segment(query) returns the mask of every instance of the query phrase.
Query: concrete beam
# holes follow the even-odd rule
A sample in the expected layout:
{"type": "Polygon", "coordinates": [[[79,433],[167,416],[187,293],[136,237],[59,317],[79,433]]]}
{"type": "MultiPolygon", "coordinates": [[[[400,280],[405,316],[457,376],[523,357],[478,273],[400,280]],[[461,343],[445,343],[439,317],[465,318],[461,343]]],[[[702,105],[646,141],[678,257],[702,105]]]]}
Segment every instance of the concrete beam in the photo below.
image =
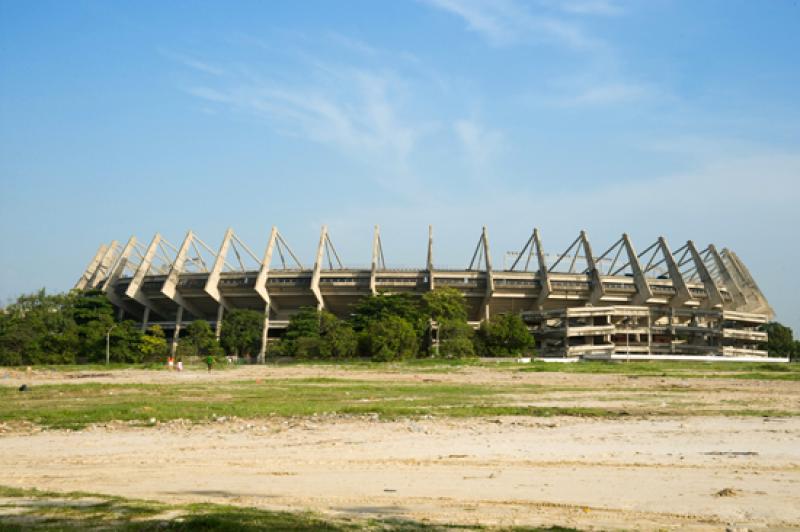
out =
{"type": "Polygon", "coordinates": [[[229,227],[226,232],[205,285],[204,290],[210,297],[228,309],[228,305],[221,293],[219,289],[219,281],[222,269],[225,263],[225,259],[233,237],[233,230],[229,227]]]}
{"type": "Polygon", "coordinates": [[[105,244],[101,244],[96,253],[88,265],[84,272],[75,285],[73,289],[79,290],[83,290],[87,287],[98,267],[103,256],[109,248],[109,246],[105,244]]]}
{"type": "Polygon", "coordinates": [[[158,250],[158,246],[162,238],[157,232],[146,249],[144,256],[135,273],[125,293],[126,296],[137,301],[144,306],[153,310],[151,301],[145,295],[141,289],[142,283],[151,266],[154,257],[158,250]]]}
{"type": "Polygon", "coordinates": [[[638,257],[630,239],[626,233],[622,235],[623,244],[628,255],[630,265],[637,293],[633,301],[633,305],[638,305],[645,304],[649,299],[653,297],[652,291],[649,285],[639,262],[638,257]]]}
{"type": "Polygon", "coordinates": [[[492,269],[491,258],[489,250],[488,236],[486,227],[484,226],[482,230],[482,236],[481,236],[485,262],[486,274],[486,288],[483,302],[484,320],[490,320],[490,309],[489,304],[494,293],[495,289],[494,274],[492,269]]]}
{"type": "Polygon", "coordinates": [[[698,274],[704,286],[707,295],[705,307],[712,308],[722,307],[723,303],[722,297],[716,284],[710,274],[704,262],[697,251],[693,241],[687,241],[687,247],[691,256],[698,274]]]}
{"type": "Polygon", "coordinates": [[[377,286],[376,282],[379,254],[380,239],[379,230],[379,226],[375,224],[372,251],[372,255],[370,279],[370,290],[373,296],[377,294],[377,286]]]}
{"type": "Polygon", "coordinates": [[[744,308],[747,304],[747,300],[742,290],[725,264],[713,243],[708,246],[709,252],[719,272],[722,282],[727,289],[733,300],[735,308],[744,308]]]}
{"type": "Polygon", "coordinates": [[[177,289],[177,285],[179,277],[183,270],[188,252],[194,239],[193,231],[189,230],[186,235],[167,276],[161,288],[161,293],[173,301],[178,305],[189,311],[194,316],[199,318],[204,315],[197,307],[183,297],[177,289]]]}
{"type": "Polygon", "coordinates": [[[108,276],[113,265],[117,248],[119,244],[117,240],[113,240],[104,254],[99,263],[88,284],[88,287],[93,289],[98,287],[108,276]]]}
{"type": "Polygon", "coordinates": [[[672,284],[676,292],[670,300],[670,305],[674,308],[681,306],[686,302],[692,300],[693,298],[670,249],[666,240],[663,236],[658,238],[658,243],[665,261],[672,284]]]}
{"type": "Polygon", "coordinates": [[[539,233],[538,228],[534,228],[532,245],[536,248],[537,261],[539,266],[540,293],[537,299],[537,306],[541,309],[552,291],[552,287],[546,262],[539,233]]]}
{"type": "Polygon", "coordinates": [[[319,287],[320,281],[322,264],[325,244],[328,237],[327,226],[323,225],[321,231],[320,238],[315,261],[310,286],[310,288],[317,300],[318,304],[317,306],[318,310],[322,310],[325,306],[323,298],[319,287]]]}

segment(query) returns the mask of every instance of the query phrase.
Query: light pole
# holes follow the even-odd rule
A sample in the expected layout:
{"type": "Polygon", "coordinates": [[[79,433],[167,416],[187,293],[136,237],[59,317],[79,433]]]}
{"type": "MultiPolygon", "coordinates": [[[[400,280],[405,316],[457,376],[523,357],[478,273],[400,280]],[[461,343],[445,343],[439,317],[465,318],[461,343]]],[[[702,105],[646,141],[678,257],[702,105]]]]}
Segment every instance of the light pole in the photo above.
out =
{"type": "Polygon", "coordinates": [[[110,334],[112,330],[116,327],[116,324],[113,324],[106,332],[106,365],[109,365],[110,361],[110,334]]]}

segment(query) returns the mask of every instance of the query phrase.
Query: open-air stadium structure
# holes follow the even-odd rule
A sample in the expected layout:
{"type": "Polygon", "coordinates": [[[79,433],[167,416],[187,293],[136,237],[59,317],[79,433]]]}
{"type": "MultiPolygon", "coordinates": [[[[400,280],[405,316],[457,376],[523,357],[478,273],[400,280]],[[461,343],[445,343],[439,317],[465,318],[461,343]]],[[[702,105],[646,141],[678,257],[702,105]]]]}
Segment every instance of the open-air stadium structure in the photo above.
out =
{"type": "Polygon", "coordinates": [[[435,266],[433,232],[429,229],[426,266],[419,269],[394,269],[386,266],[380,234],[376,225],[372,245],[372,259],[370,268],[350,268],[343,266],[326,227],[322,227],[313,267],[305,268],[276,228],[272,228],[264,253],[259,257],[229,228],[219,248],[212,248],[190,230],[178,248],[157,234],[145,245],[132,236],[124,246],[116,241],[101,245],[75,286],[77,290],[102,289],[123,318],[139,321],[143,329],[157,323],[171,336],[173,351],[179,340],[181,328],[197,318],[209,321],[219,335],[225,311],[242,308],[264,312],[260,361],[264,360],[269,338],[279,336],[293,314],[303,307],[323,308],[345,319],[359,299],[379,293],[424,293],[438,287],[452,287],[464,294],[473,327],[494,314],[520,313],[536,338],[538,354],[545,357],[582,357],[752,360],[768,356],[760,347],[768,336],[758,328],[775,314],[747,268],[734,251],[709,245],[699,250],[691,240],[673,251],[662,236],[638,253],[626,233],[601,254],[595,254],[584,230],[562,254],[545,254],[539,232],[535,228],[509,268],[493,269],[486,227],[480,235],[469,265],[464,269],[440,269],[435,266]]]}

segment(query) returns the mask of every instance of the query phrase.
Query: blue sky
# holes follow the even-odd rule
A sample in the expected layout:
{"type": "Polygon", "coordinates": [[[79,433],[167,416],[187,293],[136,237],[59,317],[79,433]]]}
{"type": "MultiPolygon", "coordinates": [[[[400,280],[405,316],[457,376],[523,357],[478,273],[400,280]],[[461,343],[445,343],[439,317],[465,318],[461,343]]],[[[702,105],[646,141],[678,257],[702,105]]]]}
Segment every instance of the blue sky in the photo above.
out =
{"type": "Polygon", "coordinates": [[[434,224],[436,264],[466,267],[482,225],[487,225],[495,264],[501,265],[505,251],[518,249],[536,225],[549,252],[558,254],[584,228],[599,253],[627,231],[641,251],[662,234],[675,249],[687,240],[734,249],[752,271],[782,320],[800,331],[800,256],[796,231],[800,221],[800,3],[739,1],[495,0],[245,2],[0,2],[0,299],[42,287],[60,291],[72,286],[100,242],[136,236],[146,241],[157,231],[176,244],[189,227],[214,246],[229,225],[259,254],[274,224],[305,263],[311,263],[321,224],[327,224],[344,263],[361,266],[370,260],[372,226],[379,223],[388,265],[423,265],[428,224],[434,224]]]}

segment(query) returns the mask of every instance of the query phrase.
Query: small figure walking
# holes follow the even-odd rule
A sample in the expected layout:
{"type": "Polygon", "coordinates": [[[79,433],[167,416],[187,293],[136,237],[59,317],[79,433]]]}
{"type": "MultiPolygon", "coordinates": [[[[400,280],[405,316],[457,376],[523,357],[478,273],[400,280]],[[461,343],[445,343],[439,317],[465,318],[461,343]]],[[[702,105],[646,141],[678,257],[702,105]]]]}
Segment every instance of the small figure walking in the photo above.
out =
{"type": "Polygon", "coordinates": [[[207,365],[208,369],[209,374],[210,373],[215,360],[214,361],[214,357],[210,356],[210,355],[206,357],[205,361],[207,365]]]}

